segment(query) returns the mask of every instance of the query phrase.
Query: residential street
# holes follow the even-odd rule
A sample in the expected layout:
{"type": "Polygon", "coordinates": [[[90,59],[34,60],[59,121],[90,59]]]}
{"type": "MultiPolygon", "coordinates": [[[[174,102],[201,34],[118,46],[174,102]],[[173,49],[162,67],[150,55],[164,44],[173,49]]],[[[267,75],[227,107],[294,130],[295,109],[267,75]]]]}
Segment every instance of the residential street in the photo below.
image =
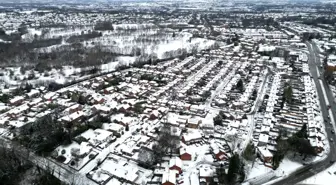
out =
{"type": "MultiPolygon", "coordinates": [[[[335,135],[330,132],[335,129],[335,123],[329,124],[330,120],[328,117],[331,116],[331,120],[333,121],[335,117],[335,112],[329,111],[327,107],[329,101],[331,106],[330,110],[336,110],[336,106],[333,100],[333,97],[324,79],[323,80],[322,76],[320,81],[319,77],[322,71],[322,68],[319,68],[321,61],[318,52],[317,48],[313,43],[313,47],[310,43],[308,43],[309,57],[309,63],[310,71],[316,85],[317,91],[319,97],[323,119],[327,120],[327,124],[325,124],[329,140],[329,142],[331,137],[335,142],[336,138],[335,135]],[[323,87],[326,90],[323,93],[323,87]],[[326,101],[325,94],[327,99],[326,101]]],[[[284,179],[273,184],[278,185],[290,185],[298,183],[316,174],[317,173],[322,171],[327,168],[333,164],[336,158],[336,150],[334,142],[330,142],[330,151],[326,159],[311,165],[308,165],[298,170],[290,175],[284,179]]]]}

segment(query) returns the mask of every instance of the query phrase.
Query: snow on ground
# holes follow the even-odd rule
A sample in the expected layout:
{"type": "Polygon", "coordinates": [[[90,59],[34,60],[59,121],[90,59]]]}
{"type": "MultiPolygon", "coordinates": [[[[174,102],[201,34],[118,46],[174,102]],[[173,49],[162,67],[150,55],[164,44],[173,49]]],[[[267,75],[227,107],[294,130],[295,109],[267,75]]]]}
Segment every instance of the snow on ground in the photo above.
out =
{"type": "MultiPolygon", "coordinates": [[[[31,84],[44,84],[52,82],[55,82],[60,84],[64,84],[71,81],[86,78],[90,76],[88,75],[80,76],[81,71],[88,70],[93,67],[81,68],[70,66],[63,66],[62,69],[52,69],[45,74],[34,71],[35,79],[25,81],[31,84]]],[[[21,84],[23,80],[28,78],[29,74],[33,72],[27,70],[25,74],[21,74],[19,67],[15,68],[6,68],[6,71],[2,72],[5,74],[2,76],[0,76],[0,80],[4,82],[4,84],[9,84],[9,86],[17,86],[21,84]],[[13,71],[13,75],[11,77],[9,70],[13,71]]],[[[101,72],[110,72],[115,70],[118,65],[130,65],[135,61],[135,57],[121,56],[122,57],[117,57],[116,61],[101,65],[101,72]]],[[[4,88],[2,85],[0,89],[4,88]]]]}
{"type": "Polygon", "coordinates": [[[257,160],[254,164],[253,168],[250,171],[247,177],[247,179],[252,179],[259,176],[269,173],[270,171],[274,171],[271,168],[267,167],[259,160],[257,160]]]}
{"type": "Polygon", "coordinates": [[[158,45],[158,47],[156,51],[158,58],[164,58],[164,53],[168,51],[172,51],[174,50],[186,48],[188,52],[191,52],[191,48],[198,45],[198,50],[200,50],[208,48],[216,42],[212,40],[210,40],[199,38],[191,39],[190,43],[188,40],[190,37],[190,35],[185,35],[181,40],[177,40],[170,42],[166,44],[162,44],[158,45]]]}
{"type": "Polygon", "coordinates": [[[96,158],[96,160],[91,161],[80,170],[80,173],[85,174],[89,172],[97,165],[97,161],[105,159],[111,151],[114,151],[116,146],[122,143],[127,139],[131,137],[132,137],[133,133],[138,127],[137,125],[136,127],[132,127],[130,132],[127,132],[118,139],[117,140],[117,141],[113,143],[106,148],[105,148],[100,152],[96,158]]]}
{"type": "Polygon", "coordinates": [[[80,35],[83,30],[84,29],[77,28],[73,28],[75,29],[62,29],[64,30],[56,29],[51,29],[49,33],[46,34],[46,37],[49,38],[56,38],[61,36],[64,37],[75,35],[80,35]]]}
{"type": "Polygon", "coordinates": [[[138,29],[148,27],[152,27],[156,25],[152,24],[117,24],[112,26],[115,28],[113,29],[117,30],[121,28],[122,29],[138,29]]]}
{"type": "Polygon", "coordinates": [[[135,59],[136,59],[135,57],[125,56],[120,56],[122,57],[117,57],[117,60],[116,61],[110,62],[106,64],[102,64],[101,67],[102,72],[106,72],[115,70],[118,65],[123,65],[127,66],[133,63],[134,63],[135,59]]]}
{"type": "Polygon", "coordinates": [[[198,167],[202,166],[200,165],[208,164],[213,162],[213,158],[212,155],[208,154],[207,154],[209,150],[209,145],[205,144],[206,145],[193,145],[185,146],[187,149],[192,155],[192,160],[190,161],[183,161],[183,169],[182,167],[183,173],[183,177],[181,178],[183,182],[182,185],[195,185],[192,183],[194,179],[194,175],[198,173],[198,167]]]}
{"type": "Polygon", "coordinates": [[[286,157],[285,157],[280,164],[277,170],[276,171],[281,174],[282,171],[283,173],[283,175],[288,175],[297,170],[304,165],[301,164],[301,163],[293,161],[286,157]]]}
{"type": "Polygon", "coordinates": [[[304,184],[334,184],[330,182],[335,182],[336,180],[336,164],[333,165],[325,170],[305,180],[300,183],[304,184]]]}
{"type": "Polygon", "coordinates": [[[280,177],[275,180],[279,180],[284,177],[288,175],[302,167],[303,165],[300,163],[290,159],[286,156],[282,161],[277,169],[275,170],[265,166],[264,165],[259,159],[256,160],[253,167],[247,177],[249,183],[250,182],[256,182],[265,183],[269,181],[269,179],[275,176],[280,177]]]}

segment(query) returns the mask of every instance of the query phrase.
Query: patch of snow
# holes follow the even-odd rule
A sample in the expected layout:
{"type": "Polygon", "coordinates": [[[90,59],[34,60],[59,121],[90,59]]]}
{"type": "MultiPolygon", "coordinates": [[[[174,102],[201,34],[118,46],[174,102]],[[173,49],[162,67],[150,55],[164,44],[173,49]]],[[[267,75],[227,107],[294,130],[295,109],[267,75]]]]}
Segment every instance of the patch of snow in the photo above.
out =
{"type": "Polygon", "coordinates": [[[301,181],[301,184],[330,184],[332,182],[336,181],[336,164],[333,165],[325,170],[303,181],[301,181]]]}

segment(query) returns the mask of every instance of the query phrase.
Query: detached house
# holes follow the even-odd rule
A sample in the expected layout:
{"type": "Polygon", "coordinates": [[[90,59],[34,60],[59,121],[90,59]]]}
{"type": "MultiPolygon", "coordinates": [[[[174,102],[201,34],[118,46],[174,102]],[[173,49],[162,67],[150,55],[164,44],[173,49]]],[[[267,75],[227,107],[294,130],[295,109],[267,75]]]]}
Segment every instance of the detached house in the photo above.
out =
{"type": "Polygon", "coordinates": [[[22,96],[17,96],[15,97],[9,101],[9,104],[13,106],[17,106],[22,104],[24,100],[24,97],[22,96]]]}
{"type": "Polygon", "coordinates": [[[213,169],[209,166],[201,166],[199,170],[199,176],[201,185],[202,183],[205,184],[209,183],[213,177],[215,173],[215,170],[213,169]]]}
{"type": "Polygon", "coordinates": [[[176,185],[176,177],[177,171],[173,170],[170,170],[168,171],[164,173],[163,172],[162,181],[162,185],[176,185]]]}
{"type": "Polygon", "coordinates": [[[190,152],[189,151],[188,152],[186,148],[182,147],[182,149],[181,147],[179,151],[180,155],[180,159],[184,161],[190,161],[192,158],[192,156],[190,152]]]}
{"type": "Polygon", "coordinates": [[[186,133],[185,132],[182,136],[182,142],[188,145],[191,144],[197,143],[202,141],[202,137],[201,133],[197,130],[194,131],[186,133]]]}
{"type": "Polygon", "coordinates": [[[228,159],[228,155],[224,147],[221,147],[218,143],[212,142],[210,145],[210,146],[215,158],[218,160],[224,160],[228,159]]]}
{"type": "Polygon", "coordinates": [[[179,173],[178,174],[182,173],[182,160],[180,158],[176,157],[172,158],[171,158],[169,162],[169,169],[171,170],[175,170],[179,173]]]}
{"type": "Polygon", "coordinates": [[[194,117],[193,117],[189,119],[188,118],[187,127],[196,129],[196,128],[200,127],[199,126],[202,122],[202,120],[194,117]]]}
{"type": "Polygon", "coordinates": [[[257,151],[258,155],[262,161],[266,163],[270,163],[272,161],[273,155],[266,147],[257,147],[257,151]]]}
{"type": "Polygon", "coordinates": [[[161,115],[159,111],[157,110],[153,110],[150,114],[149,119],[152,120],[158,119],[161,115]]]}

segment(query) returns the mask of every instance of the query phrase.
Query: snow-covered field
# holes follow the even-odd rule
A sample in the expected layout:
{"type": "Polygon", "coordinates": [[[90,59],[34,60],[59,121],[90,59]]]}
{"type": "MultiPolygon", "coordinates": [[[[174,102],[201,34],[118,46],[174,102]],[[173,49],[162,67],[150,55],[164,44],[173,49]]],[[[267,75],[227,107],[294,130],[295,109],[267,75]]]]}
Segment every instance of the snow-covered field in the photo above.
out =
{"type": "MultiPolygon", "coordinates": [[[[44,73],[40,73],[36,71],[26,71],[23,75],[20,71],[20,67],[13,68],[7,68],[1,72],[5,75],[0,76],[0,81],[4,82],[0,87],[3,90],[5,84],[10,87],[13,86],[20,86],[23,82],[28,83],[33,85],[36,84],[47,84],[51,82],[55,82],[59,84],[64,84],[72,81],[81,79],[89,77],[91,75],[81,75],[81,71],[85,71],[90,69],[90,67],[84,68],[75,67],[71,66],[63,66],[62,69],[56,69],[54,68],[49,71],[44,73]],[[29,79],[29,74],[34,74],[34,79],[29,79]],[[13,73],[12,75],[9,73],[13,73]]],[[[135,61],[135,57],[122,56],[121,57],[117,57],[115,61],[100,65],[101,72],[110,72],[115,70],[117,66],[122,65],[129,66],[135,61]]]]}

